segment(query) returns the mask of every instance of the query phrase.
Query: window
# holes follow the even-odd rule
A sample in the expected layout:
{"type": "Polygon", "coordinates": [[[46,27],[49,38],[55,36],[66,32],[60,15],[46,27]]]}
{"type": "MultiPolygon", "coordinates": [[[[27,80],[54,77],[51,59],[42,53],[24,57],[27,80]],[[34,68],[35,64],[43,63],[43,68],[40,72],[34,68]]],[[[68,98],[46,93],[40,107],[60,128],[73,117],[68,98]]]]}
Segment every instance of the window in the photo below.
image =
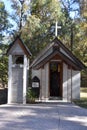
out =
{"type": "Polygon", "coordinates": [[[15,55],[14,57],[13,55],[13,64],[23,64],[24,62],[23,58],[24,60],[23,56],[19,56],[15,55]]]}

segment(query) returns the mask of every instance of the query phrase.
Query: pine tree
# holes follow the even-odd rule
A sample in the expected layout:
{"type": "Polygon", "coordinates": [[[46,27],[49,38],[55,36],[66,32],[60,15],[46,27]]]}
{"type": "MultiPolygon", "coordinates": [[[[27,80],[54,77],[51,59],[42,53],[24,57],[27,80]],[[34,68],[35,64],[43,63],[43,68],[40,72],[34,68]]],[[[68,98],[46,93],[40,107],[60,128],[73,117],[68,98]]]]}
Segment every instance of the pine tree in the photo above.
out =
{"type": "Polygon", "coordinates": [[[7,30],[8,26],[8,21],[7,17],[8,19],[8,14],[6,10],[5,11],[5,6],[3,2],[0,2],[0,45],[2,43],[3,37],[3,35],[4,37],[3,32],[7,30]]]}

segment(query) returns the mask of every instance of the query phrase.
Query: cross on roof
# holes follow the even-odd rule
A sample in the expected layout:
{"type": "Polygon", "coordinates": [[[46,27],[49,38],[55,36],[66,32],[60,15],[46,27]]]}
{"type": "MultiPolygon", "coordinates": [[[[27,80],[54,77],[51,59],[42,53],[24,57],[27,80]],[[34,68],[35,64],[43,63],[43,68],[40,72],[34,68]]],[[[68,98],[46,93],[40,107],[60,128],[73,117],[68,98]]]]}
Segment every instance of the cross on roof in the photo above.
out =
{"type": "Polygon", "coordinates": [[[58,26],[58,22],[56,20],[55,27],[55,35],[57,38],[58,30],[59,29],[61,29],[61,26],[58,26]]]}

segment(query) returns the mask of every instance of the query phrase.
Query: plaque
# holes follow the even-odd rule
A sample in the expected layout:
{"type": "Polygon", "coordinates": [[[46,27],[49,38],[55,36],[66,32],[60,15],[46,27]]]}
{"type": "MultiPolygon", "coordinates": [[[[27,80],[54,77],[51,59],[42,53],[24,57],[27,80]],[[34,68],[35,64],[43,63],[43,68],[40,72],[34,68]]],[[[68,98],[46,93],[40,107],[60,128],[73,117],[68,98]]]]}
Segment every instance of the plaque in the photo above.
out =
{"type": "Polygon", "coordinates": [[[32,82],[32,88],[38,88],[39,87],[39,83],[37,82],[32,82]]]}

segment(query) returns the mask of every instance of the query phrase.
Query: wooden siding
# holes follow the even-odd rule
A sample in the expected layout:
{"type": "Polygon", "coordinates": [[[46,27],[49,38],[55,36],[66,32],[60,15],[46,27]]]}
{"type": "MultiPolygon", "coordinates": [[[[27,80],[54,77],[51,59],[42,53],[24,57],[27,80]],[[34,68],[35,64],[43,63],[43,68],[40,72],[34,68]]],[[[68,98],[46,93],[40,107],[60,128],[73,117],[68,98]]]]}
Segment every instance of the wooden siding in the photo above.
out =
{"type": "Polygon", "coordinates": [[[24,55],[24,51],[23,50],[17,42],[16,41],[16,45],[15,43],[11,49],[10,49],[9,53],[13,55],[24,55]]]}
{"type": "MultiPolygon", "coordinates": [[[[14,48],[15,44],[18,44],[22,50],[24,52],[22,53],[28,56],[31,56],[32,55],[30,51],[20,38],[21,37],[17,36],[14,41],[10,44],[8,50],[7,51],[7,55],[13,54],[12,53],[12,49],[14,52],[14,48]]],[[[16,52],[19,53],[19,51],[16,52]]]]}
{"type": "Polygon", "coordinates": [[[72,99],[80,99],[80,85],[81,81],[80,83],[81,76],[80,71],[74,71],[73,69],[72,74],[72,99]]]}
{"type": "Polygon", "coordinates": [[[67,82],[68,76],[67,78],[68,74],[68,67],[64,62],[63,65],[63,100],[67,100],[67,93],[68,89],[67,91],[68,84],[67,82]]]}

